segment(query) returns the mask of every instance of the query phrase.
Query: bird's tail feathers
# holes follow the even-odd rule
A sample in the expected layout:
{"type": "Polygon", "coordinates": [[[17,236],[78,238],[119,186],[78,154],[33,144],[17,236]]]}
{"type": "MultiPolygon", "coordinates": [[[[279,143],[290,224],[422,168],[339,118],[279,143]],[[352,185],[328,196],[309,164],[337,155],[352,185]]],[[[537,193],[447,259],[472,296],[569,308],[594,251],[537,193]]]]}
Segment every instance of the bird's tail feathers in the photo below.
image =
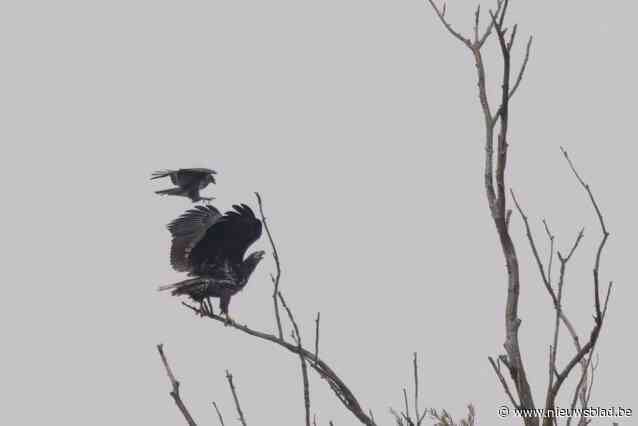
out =
{"type": "Polygon", "coordinates": [[[159,286],[157,290],[160,291],[172,290],[172,295],[185,294],[189,294],[194,289],[207,283],[208,279],[200,277],[196,277],[171,284],[163,285],[159,286]]]}
{"type": "Polygon", "coordinates": [[[176,171],[165,169],[165,170],[161,170],[153,172],[151,175],[151,180],[167,177],[176,171]]]}

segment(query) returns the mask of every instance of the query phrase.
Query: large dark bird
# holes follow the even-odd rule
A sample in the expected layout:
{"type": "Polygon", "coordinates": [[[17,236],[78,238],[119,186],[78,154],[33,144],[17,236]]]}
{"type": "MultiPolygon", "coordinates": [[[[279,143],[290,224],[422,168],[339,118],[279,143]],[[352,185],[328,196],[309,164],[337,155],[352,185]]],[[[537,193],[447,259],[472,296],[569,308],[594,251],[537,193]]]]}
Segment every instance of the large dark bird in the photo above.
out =
{"type": "Polygon", "coordinates": [[[170,256],[171,265],[176,271],[185,272],[194,277],[177,283],[161,286],[158,290],[172,290],[172,295],[186,295],[199,303],[203,312],[212,311],[211,297],[220,298],[220,310],[228,318],[228,308],[231,297],[245,287],[251,274],[264,256],[264,251],[256,251],[243,258],[247,250],[262,234],[262,224],[247,204],[233,205],[233,210],[226,212],[223,216],[213,205],[199,206],[189,210],[167,226],[173,237],[170,256]]]}
{"type": "Polygon", "coordinates": [[[176,170],[162,170],[152,173],[151,180],[167,177],[170,177],[171,181],[177,187],[154,192],[157,194],[181,196],[190,198],[193,203],[201,200],[209,201],[214,198],[201,197],[199,191],[209,185],[209,183],[216,183],[214,176],[216,171],[205,168],[187,168],[176,170]]]}

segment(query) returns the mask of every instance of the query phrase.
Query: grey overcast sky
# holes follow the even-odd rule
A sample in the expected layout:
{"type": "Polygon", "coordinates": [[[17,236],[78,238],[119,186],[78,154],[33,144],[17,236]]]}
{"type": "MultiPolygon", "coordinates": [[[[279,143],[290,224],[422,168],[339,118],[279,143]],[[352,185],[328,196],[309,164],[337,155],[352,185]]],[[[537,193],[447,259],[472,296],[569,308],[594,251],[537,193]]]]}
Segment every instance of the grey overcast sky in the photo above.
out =
{"type": "MultiPolygon", "coordinates": [[[[162,341],[182,384],[183,396],[200,424],[217,424],[211,401],[217,401],[230,424],[237,424],[223,370],[232,370],[249,424],[302,424],[303,412],[298,360],[279,349],[188,313],[175,298],[155,292],[156,286],[182,278],[168,264],[169,235],[164,226],[188,207],[186,199],[161,199],[151,192],[165,185],[147,180],[154,169],[205,165],[219,171],[218,185],[204,193],[214,194],[221,209],[241,201],[255,206],[253,191],[261,191],[284,266],[282,286],[304,330],[304,341],[311,343],[315,311],[322,311],[321,352],[382,424],[392,424],[387,407],[401,405],[401,388],[409,384],[411,355],[414,350],[421,356],[422,406],[447,408],[459,416],[472,401],[482,425],[515,424],[498,418],[495,411],[506,399],[486,358],[502,352],[505,285],[504,262],[488,211],[482,184],[483,142],[474,68],[469,52],[443,29],[428,4],[420,0],[58,1],[4,1],[0,9],[0,129],[3,193],[2,280],[5,291],[0,303],[2,377],[0,423],[7,425],[176,425],[184,423],[168,394],[169,386],[154,346],[162,341]]],[[[637,239],[636,168],[636,2],[512,1],[510,21],[519,23],[519,41],[532,32],[535,38],[528,73],[512,105],[509,184],[515,189],[539,238],[545,217],[565,251],[583,225],[586,235],[570,266],[565,306],[584,337],[592,326],[591,267],[599,232],[591,206],[559,153],[564,144],[601,203],[612,235],[602,265],[602,278],[616,282],[607,324],[600,340],[600,362],[592,405],[636,408],[636,274],[632,263],[637,239]]],[[[553,314],[526,245],[519,216],[513,216],[512,229],[522,261],[521,340],[537,402],[543,397],[553,314]]],[[[231,311],[237,319],[259,329],[273,330],[269,275],[275,268],[270,258],[259,266],[246,290],[232,300],[231,311]]],[[[321,423],[356,424],[323,382],[313,376],[310,396],[321,423]]],[[[448,3],[449,19],[467,34],[476,2],[455,0],[448,3]]],[[[499,57],[489,54],[488,65],[493,88],[498,88],[499,57]]],[[[573,348],[564,340],[562,362],[573,348]]],[[[268,248],[263,238],[254,248],[268,248]]]]}

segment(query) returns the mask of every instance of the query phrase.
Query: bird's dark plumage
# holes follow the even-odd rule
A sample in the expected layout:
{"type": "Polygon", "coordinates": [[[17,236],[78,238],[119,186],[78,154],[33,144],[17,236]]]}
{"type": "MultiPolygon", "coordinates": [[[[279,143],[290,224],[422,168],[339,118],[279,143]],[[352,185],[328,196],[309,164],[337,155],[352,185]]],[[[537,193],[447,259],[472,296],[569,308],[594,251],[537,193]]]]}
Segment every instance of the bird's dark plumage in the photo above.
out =
{"type": "Polygon", "coordinates": [[[251,208],[244,204],[234,205],[232,210],[222,215],[213,205],[199,206],[189,210],[168,225],[168,229],[173,237],[170,256],[171,264],[174,269],[181,272],[186,272],[194,278],[158,288],[162,290],[171,290],[174,295],[187,295],[201,303],[209,297],[220,297],[220,308],[224,314],[228,314],[228,305],[231,297],[245,286],[250,276],[264,255],[263,251],[253,252],[244,259],[247,250],[262,234],[262,223],[255,215],[251,208]]]}
{"type": "Polygon", "coordinates": [[[169,177],[176,187],[158,191],[155,194],[182,196],[190,199],[194,202],[202,200],[210,200],[213,198],[201,197],[199,191],[207,186],[211,183],[216,183],[214,176],[216,171],[205,168],[188,168],[176,170],[162,170],[152,173],[151,180],[169,177]]]}

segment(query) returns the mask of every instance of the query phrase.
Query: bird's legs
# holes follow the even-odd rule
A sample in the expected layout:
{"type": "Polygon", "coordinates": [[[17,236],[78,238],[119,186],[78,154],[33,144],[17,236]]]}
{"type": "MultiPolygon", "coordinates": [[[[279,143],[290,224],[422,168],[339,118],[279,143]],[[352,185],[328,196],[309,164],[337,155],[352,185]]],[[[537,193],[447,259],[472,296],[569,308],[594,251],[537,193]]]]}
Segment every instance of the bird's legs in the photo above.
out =
{"type": "Polygon", "coordinates": [[[203,316],[210,316],[214,315],[214,312],[212,307],[212,303],[210,297],[207,297],[200,302],[200,315],[203,316]]]}
{"type": "Polygon", "coordinates": [[[227,311],[225,314],[224,312],[225,319],[224,323],[226,327],[234,322],[232,318],[229,315],[227,311]]]}

